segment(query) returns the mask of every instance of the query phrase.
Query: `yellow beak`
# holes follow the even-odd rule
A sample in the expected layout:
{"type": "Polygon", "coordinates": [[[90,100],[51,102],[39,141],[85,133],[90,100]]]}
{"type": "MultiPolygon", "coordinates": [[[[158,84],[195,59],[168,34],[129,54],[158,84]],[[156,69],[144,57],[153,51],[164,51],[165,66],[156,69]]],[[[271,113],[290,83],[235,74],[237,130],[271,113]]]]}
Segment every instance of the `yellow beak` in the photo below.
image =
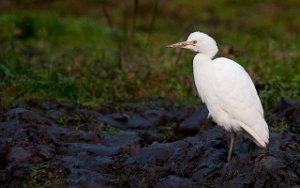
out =
{"type": "Polygon", "coordinates": [[[195,44],[191,41],[182,41],[184,42],[180,42],[166,46],[169,48],[183,48],[188,45],[192,45],[195,44]]]}

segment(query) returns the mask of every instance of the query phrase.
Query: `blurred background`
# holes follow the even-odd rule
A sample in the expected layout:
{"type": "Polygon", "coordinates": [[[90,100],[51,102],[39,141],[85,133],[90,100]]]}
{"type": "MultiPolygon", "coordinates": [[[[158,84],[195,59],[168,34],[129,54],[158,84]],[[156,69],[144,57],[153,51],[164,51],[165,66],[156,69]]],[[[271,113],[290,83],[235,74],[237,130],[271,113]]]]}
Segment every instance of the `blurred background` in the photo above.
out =
{"type": "Polygon", "coordinates": [[[300,15],[300,1],[296,0],[277,1],[273,0],[247,0],[243,1],[233,0],[221,0],[217,1],[201,0],[83,0],[79,1],[67,0],[0,0],[0,86],[1,110],[31,102],[50,100],[61,102],[74,102],[79,105],[92,106],[103,104],[109,104],[116,105],[125,103],[146,101],[164,97],[175,103],[193,103],[200,104],[194,85],[192,71],[192,59],[195,54],[188,51],[172,50],[165,48],[166,45],[186,39],[189,34],[194,31],[202,31],[215,38],[220,48],[219,56],[225,56],[238,62],[247,70],[255,82],[264,106],[267,111],[272,109],[281,96],[286,96],[295,99],[300,99],[300,15]]]}

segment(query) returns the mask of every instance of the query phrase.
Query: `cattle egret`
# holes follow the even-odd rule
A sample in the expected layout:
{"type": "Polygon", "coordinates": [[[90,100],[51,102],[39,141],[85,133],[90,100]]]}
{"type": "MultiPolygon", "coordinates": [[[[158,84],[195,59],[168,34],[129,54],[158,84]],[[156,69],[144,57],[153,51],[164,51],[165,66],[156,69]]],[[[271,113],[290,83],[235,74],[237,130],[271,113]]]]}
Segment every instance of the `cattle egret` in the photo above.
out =
{"type": "Polygon", "coordinates": [[[227,161],[231,159],[232,152],[236,133],[241,132],[246,132],[249,137],[261,148],[265,148],[268,143],[269,137],[269,133],[268,126],[265,120],[262,105],[254,85],[250,77],[244,69],[237,62],[223,57],[212,59],[217,54],[218,50],[215,40],[206,34],[201,32],[192,32],[186,41],[177,43],[167,46],[170,48],[182,48],[191,50],[197,53],[193,60],[194,81],[199,95],[202,101],[206,104],[209,111],[209,115],[218,125],[231,132],[231,141],[230,141],[227,161]]]}

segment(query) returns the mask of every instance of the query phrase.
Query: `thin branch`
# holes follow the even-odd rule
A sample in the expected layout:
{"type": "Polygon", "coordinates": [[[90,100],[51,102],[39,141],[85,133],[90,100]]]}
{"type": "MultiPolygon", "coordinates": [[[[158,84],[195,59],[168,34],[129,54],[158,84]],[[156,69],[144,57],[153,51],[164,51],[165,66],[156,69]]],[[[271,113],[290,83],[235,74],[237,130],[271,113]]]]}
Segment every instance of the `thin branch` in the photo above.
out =
{"type": "Polygon", "coordinates": [[[117,54],[119,59],[121,69],[122,68],[124,68],[125,64],[125,58],[124,53],[123,46],[121,42],[121,40],[119,40],[117,35],[115,31],[114,30],[114,25],[108,12],[103,2],[101,5],[103,13],[104,13],[104,18],[105,16],[106,21],[110,28],[112,33],[112,35],[115,41],[117,42],[118,48],[117,54]]]}
{"type": "Polygon", "coordinates": [[[183,56],[183,51],[184,50],[180,49],[178,54],[177,55],[175,62],[175,65],[180,65],[181,64],[182,54],[183,56]]]}
{"type": "Polygon", "coordinates": [[[108,13],[104,4],[103,2],[101,5],[103,13],[104,13],[104,17],[105,17],[107,23],[112,30],[113,26],[113,23],[108,13]]]}
{"type": "Polygon", "coordinates": [[[130,39],[129,42],[130,45],[128,46],[132,46],[133,44],[133,40],[135,35],[136,21],[138,9],[139,0],[134,0],[133,15],[132,20],[131,31],[129,39],[130,39]]]}
{"type": "Polygon", "coordinates": [[[160,1],[156,0],[155,1],[154,8],[151,20],[149,29],[147,39],[147,44],[152,33],[154,25],[154,23],[156,16],[158,8],[158,2],[160,1]]]}
{"type": "MultiPolygon", "coordinates": [[[[123,24],[122,22],[123,27],[123,31],[126,35],[127,34],[128,24],[128,19],[129,21],[128,17],[129,13],[128,12],[128,7],[127,9],[128,5],[128,1],[126,0],[124,1],[123,2],[123,22],[122,20],[123,24]]],[[[128,37],[127,35],[126,37],[128,37]]]]}

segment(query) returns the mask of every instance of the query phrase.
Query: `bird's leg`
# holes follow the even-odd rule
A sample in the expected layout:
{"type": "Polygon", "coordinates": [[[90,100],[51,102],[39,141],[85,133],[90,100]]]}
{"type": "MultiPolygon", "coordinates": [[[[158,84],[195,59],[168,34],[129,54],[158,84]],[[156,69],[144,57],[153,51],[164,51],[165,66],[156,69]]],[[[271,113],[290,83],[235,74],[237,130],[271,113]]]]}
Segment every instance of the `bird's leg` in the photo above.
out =
{"type": "Polygon", "coordinates": [[[236,135],[236,133],[235,132],[231,132],[231,138],[229,148],[227,160],[228,161],[232,160],[231,159],[233,148],[236,135]]]}
{"type": "Polygon", "coordinates": [[[253,142],[250,142],[248,146],[248,153],[251,157],[252,154],[254,145],[253,142]]]}

